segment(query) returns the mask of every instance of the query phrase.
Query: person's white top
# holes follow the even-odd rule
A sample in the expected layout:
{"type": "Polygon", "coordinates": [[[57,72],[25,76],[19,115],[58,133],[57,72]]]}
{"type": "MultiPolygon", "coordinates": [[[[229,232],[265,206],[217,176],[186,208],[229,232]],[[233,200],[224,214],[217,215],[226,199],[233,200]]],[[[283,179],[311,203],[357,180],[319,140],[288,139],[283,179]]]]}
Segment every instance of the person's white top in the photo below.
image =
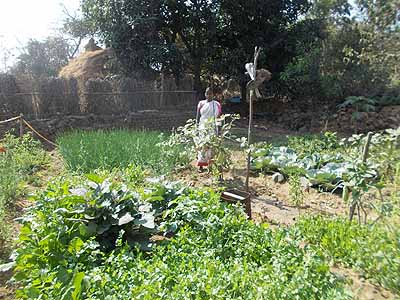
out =
{"type": "Polygon", "coordinates": [[[222,112],[221,105],[218,101],[213,100],[208,102],[207,100],[201,100],[198,105],[197,110],[200,115],[199,127],[203,127],[207,120],[211,118],[215,118],[220,116],[222,112]]]}

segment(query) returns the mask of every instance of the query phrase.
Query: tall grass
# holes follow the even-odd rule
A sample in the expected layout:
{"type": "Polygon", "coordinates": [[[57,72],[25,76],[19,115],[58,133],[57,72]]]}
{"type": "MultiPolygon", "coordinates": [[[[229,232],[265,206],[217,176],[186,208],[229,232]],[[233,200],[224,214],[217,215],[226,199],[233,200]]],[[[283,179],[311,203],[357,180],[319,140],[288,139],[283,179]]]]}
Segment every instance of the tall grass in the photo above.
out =
{"type": "Polygon", "coordinates": [[[120,129],[122,130],[102,131],[76,131],[61,136],[56,140],[59,146],[59,150],[65,161],[67,168],[74,171],[86,172],[90,172],[96,169],[104,169],[123,168],[133,164],[134,165],[153,170],[157,174],[168,172],[173,168],[174,162],[163,157],[162,150],[157,145],[162,139],[158,132],[150,132],[142,131],[138,132],[120,129]]]}

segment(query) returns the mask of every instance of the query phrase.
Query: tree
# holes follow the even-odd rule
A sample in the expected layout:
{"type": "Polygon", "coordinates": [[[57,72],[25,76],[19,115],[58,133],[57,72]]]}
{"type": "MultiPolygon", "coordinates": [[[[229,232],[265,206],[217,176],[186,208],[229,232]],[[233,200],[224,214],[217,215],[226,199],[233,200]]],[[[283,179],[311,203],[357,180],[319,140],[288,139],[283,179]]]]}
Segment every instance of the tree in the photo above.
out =
{"type": "Polygon", "coordinates": [[[212,49],[209,45],[215,42],[216,24],[215,19],[217,8],[216,1],[200,0],[171,0],[161,1],[149,0],[123,1],[110,0],[105,3],[101,0],[84,0],[82,6],[85,17],[96,28],[106,45],[113,47],[125,67],[125,73],[139,73],[146,77],[160,71],[173,74],[178,79],[186,68],[192,71],[195,77],[195,89],[200,90],[200,82],[201,70],[206,58],[212,49]]]}
{"type": "Polygon", "coordinates": [[[292,56],[290,48],[286,42],[294,30],[298,22],[299,16],[305,14],[309,7],[309,2],[306,0],[295,0],[291,1],[283,0],[273,0],[269,1],[261,0],[221,0],[221,4],[218,28],[218,51],[216,56],[211,63],[213,72],[237,79],[241,85],[242,93],[242,98],[245,98],[245,86],[248,79],[244,74],[244,63],[252,59],[255,45],[264,49],[260,58],[260,66],[266,66],[275,74],[281,72],[292,56]]]}
{"type": "Polygon", "coordinates": [[[297,54],[287,65],[281,76],[281,80],[290,86],[293,98],[299,101],[303,99],[325,100],[334,107],[349,96],[356,96],[373,97],[379,100],[388,94],[399,95],[400,80],[398,64],[400,57],[398,50],[400,46],[398,21],[395,16],[394,4],[397,0],[382,1],[362,0],[362,6],[355,7],[359,14],[358,16],[350,15],[350,5],[348,1],[338,0],[315,0],[311,9],[305,19],[310,22],[320,22],[322,33],[318,39],[309,41],[299,44],[294,48],[297,54]]]}
{"type": "Polygon", "coordinates": [[[185,58],[189,67],[194,74],[195,82],[195,90],[201,91],[201,84],[200,80],[202,71],[205,67],[207,58],[213,55],[215,49],[214,45],[218,42],[217,37],[217,17],[219,13],[219,1],[213,0],[169,0],[164,2],[162,8],[163,30],[167,37],[167,41],[175,46],[180,39],[185,47],[181,49],[181,57],[185,58]]]}
{"type": "Polygon", "coordinates": [[[307,14],[307,18],[318,19],[323,20],[327,23],[334,24],[340,24],[344,20],[348,19],[350,15],[352,7],[348,0],[313,0],[310,10],[307,14]]]}
{"type": "Polygon", "coordinates": [[[166,0],[162,1],[150,0],[84,0],[82,6],[85,18],[93,24],[106,44],[113,47],[129,73],[140,70],[144,73],[161,71],[172,73],[177,78],[184,71],[190,71],[194,74],[196,89],[200,91],[200,79],[202,75],[209,75],[215,72],[234,78],[239,78],[244,86],[243,64],[251,57],[255,45],[263,47],[268,56],[268,61],[273,71],[282,69],[288,55],[283,42],[300,15],[304,14],[309,7],[308,0],[206,0],[166,0]]]}
{"type": "Polygon", "coordinates": [[[21,53],[17,58],[16,64],[12,68],[10,72],[18,74],[27,74],[34,77],[47,76],[57,76],[60,69],[68,63],[71,51],[71,47],[65,39],[61,37],[48,37],[45,41],[32,40],[34,39],[29,40],[27,44],[21,51],[21,53]]]}
{"type": "Polygon", "coordinates": [[[375,30],[384,31],[395,31],[399,29],[400,25],[400,2],[397,0],[358,0],[357,2],[360,9],[364,14],[369,24],[373,25],[375,30]]]}
{"type": "Polygon", "coordinates": [[[139,1],[117,0],[84,0],[82,3],[82,10],[85,21],[92,25],[95,29],[98,35],[107,47],[112,47],[120,61],[123,68],[122,73],[129,75],[138,74],[142,77],[147,78],[154,76],[155,72],[161,69],[160,65],[165,57],[166,43],[164,39],[161,35],[161,18],[160,20],[161,8],[160,1],[148,0],[139,1]]]}
{"type": "Polygon", "coordinates": [[[71,13],[64,5],[64,13],[65,17],[62,28],[60,30],[61,34],[67,41],[71,46],[71,50],[69,55],[71,60],[77,54],[82,43],[85,38],[93,37],[96,33],[95,29],[91,25],[91,23],[86,21],[81,15],[80,12],[71,13]]]}
{"type": "Polygon", "coordinates": [[[397,90],[396,95],[400,100],[400,67],[399,69],[400,53],[398,50],[400,47],[400,2],[397,0],[374,1],[370,0],[359,0],[360,9],[363,14],[363,18],[360,22],[360,29],[362,33],[362,40],[364,43],[364,47],[359,53],[358,59],[364,63],[370,65],[372,71],[378,74],[385,73],[390,82],[391,88],[397,90]]]}

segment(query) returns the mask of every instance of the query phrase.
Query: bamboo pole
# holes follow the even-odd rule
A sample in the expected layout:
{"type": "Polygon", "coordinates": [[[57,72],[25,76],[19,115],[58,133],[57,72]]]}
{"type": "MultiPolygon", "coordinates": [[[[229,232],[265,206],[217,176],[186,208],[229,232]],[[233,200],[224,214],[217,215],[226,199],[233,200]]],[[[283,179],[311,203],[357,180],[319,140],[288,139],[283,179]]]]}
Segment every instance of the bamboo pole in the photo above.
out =
{"type": "Polygon", "coordinates": [[[164,75],[164,73],[161,73],[161,86],[160,103],[160,108],[162,108],[164,104],[165,100],[164,99],[165,95],[164,93],[165,89],[164,84],[165,86],[164,78],[165,80],[164,75]]]}
{"type": "Polygon", "coordinates": [[[24,125],[23,118],[23,114],[20,114],[19,119],[19,136],[22,138],[24,134],[24,125]]]}
{"type": "MultiPolygon", "coordinates": [[[[255,91],[252,89],[250,90],[249,109],[249,114],[248,135],[247,139],[248,149],[247,164],[246,179],[245,183],[246,189],[246,191],[249,192],[249,179],[250,175],[251,153],[251,138],[253,118],[253,103],[255,95],[255,91]]],[[[261,48],[257,47],[255,47],[254,60],[253,64],[254,66],[254,71],[251,77],[255,80],[257,73],[257,64],[260,52],[261,52],[261,48]]],[[[248,84],[248,85],[253,82],[253,80],[251,80],[248,84]]]]}

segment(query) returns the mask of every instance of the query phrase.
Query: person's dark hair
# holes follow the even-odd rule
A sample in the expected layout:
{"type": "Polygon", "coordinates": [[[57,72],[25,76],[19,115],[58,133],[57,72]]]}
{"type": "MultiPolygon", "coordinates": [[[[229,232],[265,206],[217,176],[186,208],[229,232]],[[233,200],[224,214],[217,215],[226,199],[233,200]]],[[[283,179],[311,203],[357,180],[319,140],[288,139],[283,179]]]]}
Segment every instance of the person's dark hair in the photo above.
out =
{"type": "Polygon", "coordinates": [[[219,87],[212,86],[208,86],[205,91],[206,94],[209,91],[211,91],[214,95],[219,94],[223,93],[222,92],[222,89],[219,87]]]}
{"type": "Polygon", "coordinates": [[[222,94],[222,90],[221,87],[215,86],[217,87],[213,87],[213,93],[214,95],[218,94],[222,94]]]}

